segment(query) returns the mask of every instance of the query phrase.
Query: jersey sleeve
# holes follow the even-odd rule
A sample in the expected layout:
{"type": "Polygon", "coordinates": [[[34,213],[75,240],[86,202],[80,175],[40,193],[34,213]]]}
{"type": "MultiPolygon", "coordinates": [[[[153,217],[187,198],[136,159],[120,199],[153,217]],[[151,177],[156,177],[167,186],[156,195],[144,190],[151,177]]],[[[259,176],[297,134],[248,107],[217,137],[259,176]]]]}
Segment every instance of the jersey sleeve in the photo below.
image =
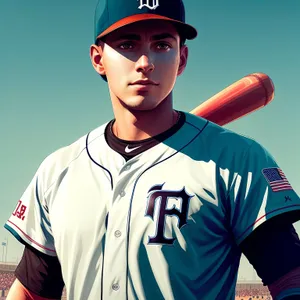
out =
{"type": "Polygon", "coordinates": [[[4,227],[16,237],[21,243],[29,245],[41,252],[48,255],[56,256],[56,253],[54,245],[54,239],[52,233],[48,206],[44,197],[45,188],[43,182],[44,181],[42,169],[43,163],[41,165],[27,188],[18,202],[10,217],[5,224],[4,227]]]}
{"type": "Polygon", "coordinates": [[[270,153],[262,146],[254,141],[246,152],[241,156],[237,155],[233,169],[228,182],[229,188],[228,196],[230,204],[230,225],[237,244],[239,244],[260,225],[275,216],[281,216],[278,222],[284,222],[284,219],[289,219],[290,223],[297,222],[300,218],[300,198],[292,187],[283,171],[278,165],[270,153]]]}

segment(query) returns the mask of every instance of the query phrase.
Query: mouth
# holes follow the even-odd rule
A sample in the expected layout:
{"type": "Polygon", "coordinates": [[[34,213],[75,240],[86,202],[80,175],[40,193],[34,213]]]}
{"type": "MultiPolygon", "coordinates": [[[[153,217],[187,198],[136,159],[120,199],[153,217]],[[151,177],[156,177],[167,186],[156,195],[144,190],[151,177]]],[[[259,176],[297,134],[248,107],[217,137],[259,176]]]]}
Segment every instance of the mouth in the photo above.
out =
{"type": "Polygon", "coordinates": [[[153,85],[156,86],[159,84],[155,82],[147,79],[148,80],[139,80],[132,83],[130,83],[130,85],[143,86],[149,86],[153,85]]]}

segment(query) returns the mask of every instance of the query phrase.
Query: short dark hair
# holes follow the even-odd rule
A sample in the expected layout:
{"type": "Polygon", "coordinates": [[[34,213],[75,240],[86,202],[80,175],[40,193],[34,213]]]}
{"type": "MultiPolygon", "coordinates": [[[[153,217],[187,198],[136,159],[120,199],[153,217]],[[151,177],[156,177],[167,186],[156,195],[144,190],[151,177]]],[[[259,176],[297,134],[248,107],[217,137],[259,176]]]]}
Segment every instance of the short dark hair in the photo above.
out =
{"type": "Polygon", "coordinates": [[[180,48],[184,46],[186,42],[186,39],[184,37],[180,36],[180,48]]]}

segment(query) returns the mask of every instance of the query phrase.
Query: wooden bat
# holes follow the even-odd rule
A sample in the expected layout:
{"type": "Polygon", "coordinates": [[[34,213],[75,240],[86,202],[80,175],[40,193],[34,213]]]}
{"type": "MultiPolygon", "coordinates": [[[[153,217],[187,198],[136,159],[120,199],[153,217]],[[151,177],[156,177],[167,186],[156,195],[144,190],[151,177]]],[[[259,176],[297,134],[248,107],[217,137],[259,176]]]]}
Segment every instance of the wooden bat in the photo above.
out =
{"type": "Polygon", "coordinates": [[[246,76],[234,83],[201,104],[190,112],[191,113],[204,118],[221,126],[236,120],[261,108],[270,103],[274,97],[274,86],[272,81],[269,76],[263,73],[254,73],[246,76]]]}

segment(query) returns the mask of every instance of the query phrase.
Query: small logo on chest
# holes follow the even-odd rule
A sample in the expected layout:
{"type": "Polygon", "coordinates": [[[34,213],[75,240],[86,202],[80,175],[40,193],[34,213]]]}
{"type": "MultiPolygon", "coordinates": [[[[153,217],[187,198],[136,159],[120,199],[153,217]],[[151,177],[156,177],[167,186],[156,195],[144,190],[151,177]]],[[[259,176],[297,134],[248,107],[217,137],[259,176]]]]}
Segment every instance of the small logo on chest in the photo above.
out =
{"type": "Polygon", "coordinates": [[[193,196],[188,194],[184,187],[180,190],[176,191],[172,190],[162,190],[164,184],[153,186],[148,192],[148,203],[145,215],[153,219],[156,205],[159,205],[158,217],[156,223],[156,231],[155,235],[149,238],[149,244],[173,244],[176,238],[166,238],[164,232],[165,234],[165,225],[167,216],[176,217],[178,218],[178,227],[179,229],[187,223],[187,218],[190,200],[193,196]],[[169,200],[170,202],[172,198],[172,202],[176,201],[176,207],[173,203],[173,208],[168,208],[169,200]],[[178,209],[177,207],[181,207],[178,209]]]}

